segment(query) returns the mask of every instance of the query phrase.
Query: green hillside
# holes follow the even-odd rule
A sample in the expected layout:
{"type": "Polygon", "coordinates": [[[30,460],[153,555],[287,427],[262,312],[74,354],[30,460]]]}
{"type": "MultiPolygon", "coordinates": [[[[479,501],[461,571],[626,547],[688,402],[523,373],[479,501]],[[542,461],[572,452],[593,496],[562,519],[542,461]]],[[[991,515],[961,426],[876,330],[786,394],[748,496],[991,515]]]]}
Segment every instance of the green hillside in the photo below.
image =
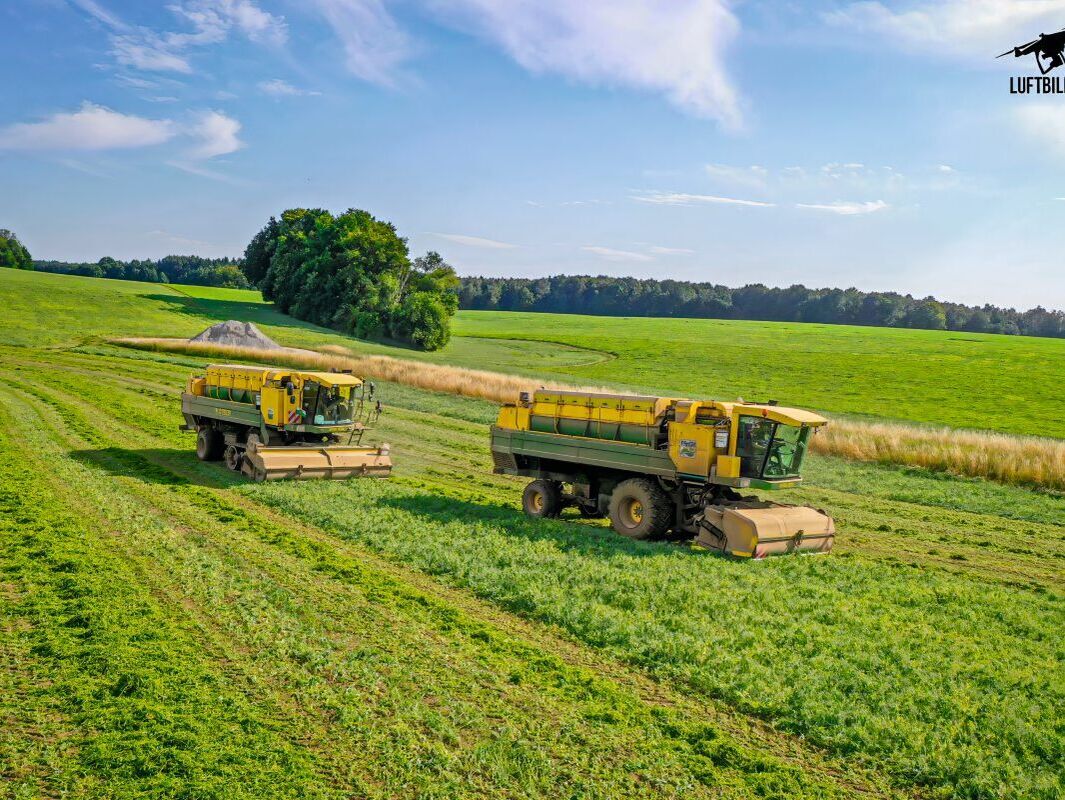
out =
{"type": "Polygon", "coordinates": [[[549,314],[468,311],[459,313],[454,330],[458,336],[522,338],[589,348],[613,354],[614,360],[552,370],[585,381],[622,381],[668,393],[674,392],[718,398],[777,399],[783,403],[842,413],[1065,438],[1065,415],[1060,414],[1065,340],[983,334],[813,324],[681,319],[615,318],[549,314]]]}
{"type": "MultiPolygon", "coordinates": [[[[250,319],[287,345],[343,344],[356,350],[425,357],[412,351],[358,342],[288,319],[249,294],[0,271],[0,440],[7,457],[0,462],[0,782],[10,797],[803,797],[1058,798],[1063,791],[1065,689],[1060,631],[1065,623],[1065,499],[1012,487],[816,457],[794,499],[831,510],[840,528],[835,552],[827,556],[736,562],[671,544],[622,540],[596,520],[530,521],[518,511],[521,482],[492,474],[485,431],[496,410],[488,403],[384,384],[385,413],[374,438],[391,442],[397,471],[388,481],[251,484],[195,457],[191,435],[178,431],[180,387],[203,359],[122,349],[103,342],[110,335],[189,335],[222,318],[250,319]]],[[[552,344],[504,338],[508,315],[463,313],[453,345],[431,359],[474,366],[705,391],[726,369],[695,351],[703,322],[634,320],[631,347],[624,326],[598,331],[592,318],[553,318],[552,344]],[[652,358],[658,323],[686,338],[684,361],[652,358]]],[[[793,361],[874,354],[876,336],[920,333],[849,328],[820,335],[764,323],[723,323],[749,353],[771,340],[793,361]]],[[[1021,359],[1025,343],[1047,376],[1053,351],[1038,340],[990,337],[988,347],[1021,359]]],[[[814,391],[816,370],[781,370],[775,390],[814,391]]],[[[932,381],[934,369],[894,353],[870,360],[932,381]]],[[[882,413],[878,386],[862,385],[868,407],[854,388],[845,411],[882,413]]],[[[535,318],[514,314],[510,335],[547,331],[535,318]]],[[[978,399],[973,392],[952,399],[959,414],[978,399]]],[[[1029,410],[1052,419],[1050,401],[1029,410]]]]}

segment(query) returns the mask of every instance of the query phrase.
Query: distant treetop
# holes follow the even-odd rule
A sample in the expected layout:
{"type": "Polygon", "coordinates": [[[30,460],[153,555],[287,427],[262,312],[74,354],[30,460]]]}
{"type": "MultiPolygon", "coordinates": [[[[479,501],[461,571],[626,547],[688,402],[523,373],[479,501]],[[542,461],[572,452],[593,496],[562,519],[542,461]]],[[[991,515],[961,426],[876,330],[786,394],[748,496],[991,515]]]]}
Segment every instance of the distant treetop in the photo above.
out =
{"type": "Polygon", "coordinates": [[[34,268],[32,257],[26,248],[12,231],[5,229],[0,229],[0,267],[31,270],[34,268]]]}

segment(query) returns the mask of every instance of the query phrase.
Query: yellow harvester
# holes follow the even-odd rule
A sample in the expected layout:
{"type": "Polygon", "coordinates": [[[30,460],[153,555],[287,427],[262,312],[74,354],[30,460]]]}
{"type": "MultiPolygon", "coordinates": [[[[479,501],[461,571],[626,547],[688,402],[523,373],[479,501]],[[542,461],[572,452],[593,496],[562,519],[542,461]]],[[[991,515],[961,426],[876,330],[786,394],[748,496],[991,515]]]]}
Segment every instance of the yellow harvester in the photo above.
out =
{"type": "Polygon", "coordinates": [[[381,412],[380,402],[374,400],[374,386],[347,372],[315,372],[288,368],[217,364],[208,366],[205,375],[191,377],[182,396],[183,429],[197,432],[197,456],[202,460],[224,460],[227,466],[257,480],[292,478],[345,478],[353,476],[386,476],[392,471],[388,444],[370,448],[360,444],[369,423],[376,421],[381,412]]]}

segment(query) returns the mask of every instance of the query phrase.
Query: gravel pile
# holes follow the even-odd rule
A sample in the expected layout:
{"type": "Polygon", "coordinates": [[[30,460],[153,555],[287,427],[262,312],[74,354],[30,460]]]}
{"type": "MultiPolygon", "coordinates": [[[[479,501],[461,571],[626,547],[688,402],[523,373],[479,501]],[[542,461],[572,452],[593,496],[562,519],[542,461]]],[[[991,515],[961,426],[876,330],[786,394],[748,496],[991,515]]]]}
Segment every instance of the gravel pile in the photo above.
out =
{"type": "Polygon", "coordinates": [[[200,342],[265,350],[277,350],[283,348],[267,336],[252,323],[229,320],[211,326],[190,340],[192,342],[200,342]]]}

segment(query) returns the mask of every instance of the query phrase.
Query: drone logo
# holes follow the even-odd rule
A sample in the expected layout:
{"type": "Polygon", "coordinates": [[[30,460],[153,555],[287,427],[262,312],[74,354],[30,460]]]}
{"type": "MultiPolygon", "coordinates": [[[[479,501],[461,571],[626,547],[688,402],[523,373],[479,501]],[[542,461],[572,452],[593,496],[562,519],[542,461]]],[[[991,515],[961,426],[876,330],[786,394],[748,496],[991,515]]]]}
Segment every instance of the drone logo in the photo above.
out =
{"type": "Polygon", "coordinates": [[[1047,34],[1040,34],[1038,38],[1026,44],[1015,47],[995,57],[1000,58],[1012,54],[1017,58],[1031,54],[1035,55],[1036,62],[1041,75],[1045,75],[1052,70],[1065,64],[1065,28],[1055,33],[1047,34]]]}

